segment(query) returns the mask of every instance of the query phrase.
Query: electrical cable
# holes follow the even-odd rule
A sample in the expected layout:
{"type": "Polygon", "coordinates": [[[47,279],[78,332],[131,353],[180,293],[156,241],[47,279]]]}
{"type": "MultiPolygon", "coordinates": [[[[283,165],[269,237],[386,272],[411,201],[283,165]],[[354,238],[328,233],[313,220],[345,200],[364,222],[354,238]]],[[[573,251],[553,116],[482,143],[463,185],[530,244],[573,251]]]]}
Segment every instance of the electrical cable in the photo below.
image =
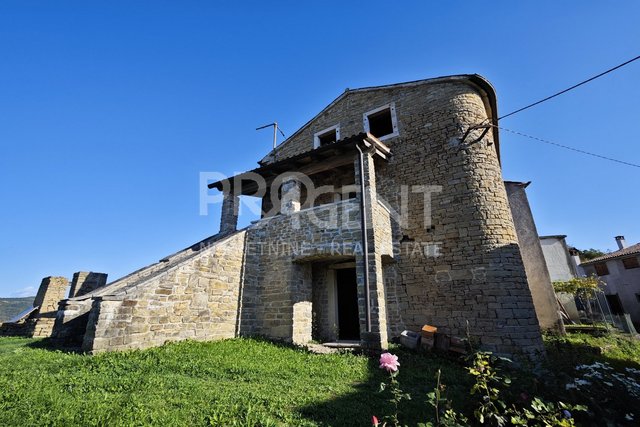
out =
{"type": "Polygon", "coordinates": [[[586,151],[547,140],[530,135],[517,131],[505,128],[501,126],[493,125],[489,125],[499,129],[505,131],[528,138],[534,140],[576,152],[587,155],[633,167],[640,168],[640,164],[637,164],[620,160],[586,151]]]}
{"type": "Polygon", "coordinates": [[[549,100],[574,89],[585,84],[616,70],[637,60],[640,59],[640,55],[625,62],[607,70],[599,74],[563,90],[545,98],[523,107],[516,110],[500,117],[496,120],[501,120],[508,117],[525,110],[549,100]]]}

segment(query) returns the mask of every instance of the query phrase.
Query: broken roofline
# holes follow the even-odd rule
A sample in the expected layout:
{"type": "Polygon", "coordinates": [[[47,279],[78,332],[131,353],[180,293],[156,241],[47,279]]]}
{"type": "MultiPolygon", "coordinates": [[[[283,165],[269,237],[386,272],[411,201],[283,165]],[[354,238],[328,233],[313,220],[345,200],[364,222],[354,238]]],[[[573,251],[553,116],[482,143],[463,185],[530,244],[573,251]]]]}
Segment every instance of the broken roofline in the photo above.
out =
{"type": "Polygon", "coordinates": [[[255,175],[260,176],[266,180],[276,177],[280,174],[288,172],[300,172],[309,175],[353,162],[355,158],[348,155],[357,153],[356,145],[365,150],[372,150],[375,155],[386,160],[391,154],[391,149],[370,133],[361,133],[343,139],[334,143],[323,146],[277,162],[273,163],[212,183],[208,184],[208,188],[215,188],[221,191],[230,191],[232,182],[245,182],[249,185],[242,184],[240,195],[254,195],[256,187],[255,175]]]}

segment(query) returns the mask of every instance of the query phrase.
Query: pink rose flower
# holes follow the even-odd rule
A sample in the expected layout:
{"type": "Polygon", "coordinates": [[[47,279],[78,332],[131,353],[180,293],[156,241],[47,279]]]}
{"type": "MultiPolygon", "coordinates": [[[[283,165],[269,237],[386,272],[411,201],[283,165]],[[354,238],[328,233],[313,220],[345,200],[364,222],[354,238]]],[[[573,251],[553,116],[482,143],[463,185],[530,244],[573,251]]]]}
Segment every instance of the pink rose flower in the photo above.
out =
{"type": "Polygon", "coordinates": [[[372,416],[372,423],[374,427],[378,427],[379,426],[379,422],[376,416],[372,416]]]}
{"type": "Polygon", "coordinates": [[[387,352],[388,353],[383,353],[380,357],[380,368],[388,371],[389,372],[394,372],[398,370],[398,366],[400,366],[397,356],[387,352]]]}

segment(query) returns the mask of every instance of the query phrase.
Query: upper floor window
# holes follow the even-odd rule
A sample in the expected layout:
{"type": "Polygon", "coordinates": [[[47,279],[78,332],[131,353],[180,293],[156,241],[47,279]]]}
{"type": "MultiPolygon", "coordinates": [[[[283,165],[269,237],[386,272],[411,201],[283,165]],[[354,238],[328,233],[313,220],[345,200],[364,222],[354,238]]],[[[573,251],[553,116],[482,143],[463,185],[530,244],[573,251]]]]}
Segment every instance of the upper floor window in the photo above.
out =
{"type": "Polygon", "coordinates": [[[630,269],[639,268],[640,266],[639,262],[637,257],[633,257],[631,258],[626,258],[622,260],[623,266],[624,264],[625,269],[630,269]]]}
{"type": "Polygon", "coordinates": [[[364,130],[372,134],[380,140],[384,140],[399,135],[396,114],[395,103],[392,102],[363,114],[364,130]]]}
{"type": "Polygon", "coordinates": [[[609,274],[609,271],[607,266],[606,263],[595,263],[594,266],[596,273],[599,276],[604,276],[609,274]]]}
{"type": "Polygon", "coordinates": [[[314,148],[318,148],[329,144],[334,143],[340,139],[340,126],[341,125],[337,124],[314,134],[314,148]]]}

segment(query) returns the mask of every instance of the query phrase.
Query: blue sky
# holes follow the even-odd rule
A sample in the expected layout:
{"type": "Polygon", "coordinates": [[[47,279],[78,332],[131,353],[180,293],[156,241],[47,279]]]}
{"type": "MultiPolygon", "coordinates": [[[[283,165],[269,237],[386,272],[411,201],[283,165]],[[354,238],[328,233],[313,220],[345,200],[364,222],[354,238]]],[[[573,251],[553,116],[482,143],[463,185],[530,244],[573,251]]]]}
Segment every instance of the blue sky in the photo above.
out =
{"type": "MultiPolygon", "coordinates": [[[[234,172],[250,169],[270,148],[271,134],[254,128],[276,120],[289,135],[348,87],[353,88],[464,73],[481,73],[497,88],[499,111],[503,114],[555,92],[640,54],[639,1],[433,2],[237,2],[233,5],[206,1],[49,2],[5,0],[0,7],[0,296],[33,295],[42,277],[54,274],[69,277],[78,270],[108,272],[112,280],[217,232],[220,210],[214,206],[207,217],[199,215],[198,178],[200,171],[234,172]]],[[[640,241],[638,184],[640,169],[588,157],[503,132],[501,136],[504,179],[532,181],[528,192],[540,234],[567,234],[569,243],[580,248],[616,249],[613,236],[623,233],[632,244],[640,241]]],[[[637,136],[640,60],[568,94],[502,121],[501,126],[601,154],[640,164],[637,136]]]]}

